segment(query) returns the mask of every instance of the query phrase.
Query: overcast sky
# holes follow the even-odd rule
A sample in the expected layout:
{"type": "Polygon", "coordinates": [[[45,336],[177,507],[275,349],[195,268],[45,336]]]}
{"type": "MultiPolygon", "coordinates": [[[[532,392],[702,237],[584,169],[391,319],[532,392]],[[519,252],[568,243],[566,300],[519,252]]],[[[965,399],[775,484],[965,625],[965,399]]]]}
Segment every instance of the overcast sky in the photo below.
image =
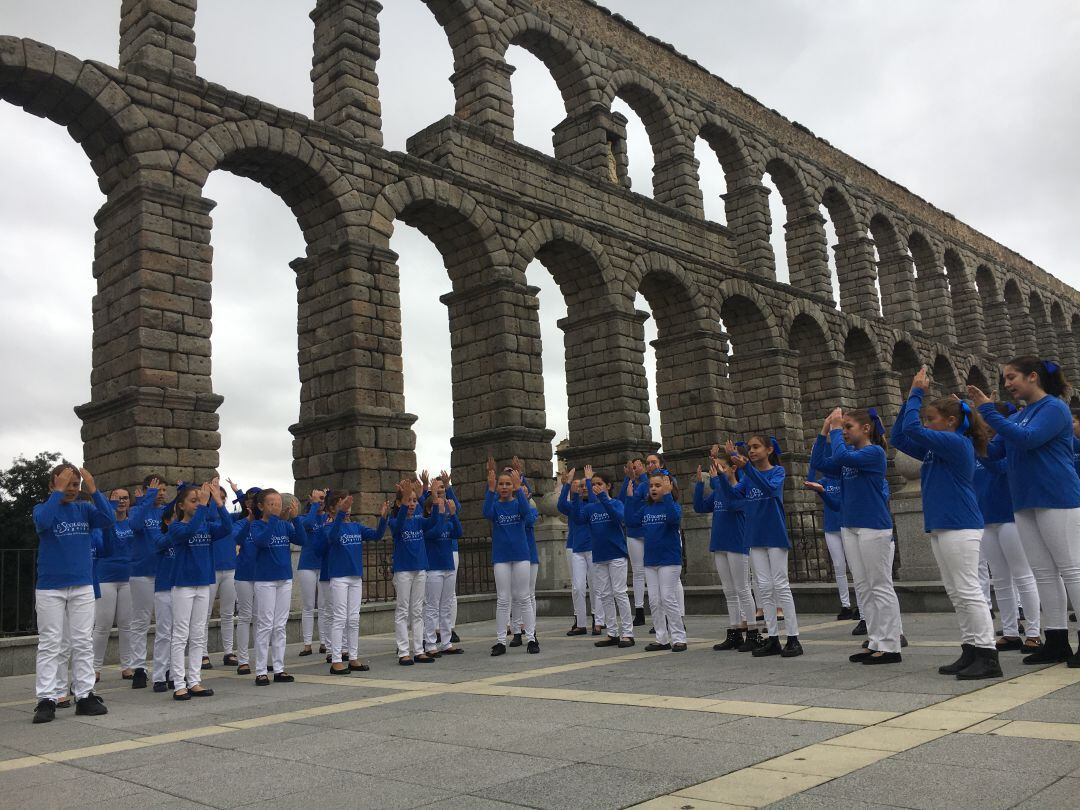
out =
{"type": "MultiPolygon", "coordinates": [[[[677,0],[606,0],[605,4],[769,106],[1078,287],[1080,267],[1074,247],[1080,162],[1075,144],[1080,128],[1080,7],[1072,0],[906,0],[902,3],[862,0],[677,0]]],[[[79,421],[71,409],[89,399],[93,215],[104,201],[85,156],[62,128],[0,103],[0,322],[5,391],[0,400],[0,464],[50,448],[80,461],[79,421]]],[[[299,391],[296,363],[295,281],[287,262],[305,253],[301,232],[285,205],[256,183],[217,171],[205,186],[214,201],[214,390],[221,395],[222,473],[239,481],[292,489],[290,424],[297,420],[299,391]]],[[[198,69],[205,78],[310,116],[311,0],[200,0],[197,27],[198,69]]],[[[399,224],[391,245],[401,256],[407,409],[418,416],[418,464],[436,469],[449,464],[451,413],[448,334],[446,310],[436,299],[450,287],[438,253],[420,233],[399,224]]],[[[380,81],[386,146],[403,150],[406,137],[453,111],[452,57],[444,36],[420,0],[383,0],[380,81]]],[[[79,57],[117,63],[119,0],[3,0],[0,4],[0,33],[32,37],[79,57]]],[[[516,136],[529,146],[551,153],[551,129],[565,115],[556,87],[537,59],[513,48],[516,136]]],[[[554,323],[566,310],[545,270],[537,264],[529,269],[529,281],[540,286],[548,423],[560,439],[566,435],[566,403],[561,334],[554,323]]],[[[634,190],[651,195],[651,157],[645,132],[625,105],[619,106],[631,119],[628,141],[634,190]]],[[[714,157],[699,148],[707,215],[722,222],[723,178],[714,157]]]]}

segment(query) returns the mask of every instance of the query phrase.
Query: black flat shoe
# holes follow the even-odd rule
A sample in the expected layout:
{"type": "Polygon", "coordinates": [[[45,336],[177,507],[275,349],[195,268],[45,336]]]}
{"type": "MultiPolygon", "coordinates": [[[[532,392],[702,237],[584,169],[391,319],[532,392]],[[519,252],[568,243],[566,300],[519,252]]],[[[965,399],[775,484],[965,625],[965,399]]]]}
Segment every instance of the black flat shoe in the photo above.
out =
{"type": "Polygon", "coordinates": [[[635,615],[633,621],[633,626],[642,626],[646,623],[644,608],[640,607],[635,609],[635,615]]]}
{"type": "Polygon", "coordinates": [[[975,658],[968,666],[956,673],[956,679],[961,680],[974,680],[998,678],[1004,677],[999,661],[997,649],[981,648],[975,648],[975,658]]]}
{"type": "Polygon", "coordinates": [[[313,650],[309,648],[310,649],[303,649],[298,653],[298,657],[305,657],[313,655],[313,650]]]}
{"type": "Polygon", "coordinates": [[[209,657],[204,657],[201,664],[201,670],[211,670],[214,668],[212,663],[209,657]]]}
{"type": "Polygon", "coordinates": [[[506,646],[501,643],[497,643],[492,646],[490,655],[493,657],[498,656],[504,655],[506,652],[506,646]]]}
{"type": "Polygon", "coordinates": [[[671,644],[662,644],[655,642],[651,642],[645,646],[644,650],[648,652],[663,651],[667,651],[671,650],[671,644]]]}
{"type": "Polygon", "coordinates": [[[350,662],[349,667],[349,671],[354,671],[365,672],[370,671],[370,667],[365,663],[354,662],[350,662]]]}
{"type": "Polygon", "coordinates": [[[246,664],[242,664],[237,666],[236,675],[251,675],[251,670],[250,665],[246,664]]]}
{"type": "Polygon", "coordinates": [[[527,645],[527,654],[538,654],[540,651],[540,646],[538,642],[534,639],[529,641],[527,645]]]}
{"type": "Polygon", "coordinates": [[[415,663],[412,658],[413,657],[406,656],[398,658],[398,664],[402,666],[411,666],[415,663]]]}
{"type": "Polygon", "coordinates": [[[803,648],[797,636],[787,636],[786,643],[784,648],[781,652],[781,657],[787,658],[800,656],[804,654],[803,648]]]}
{"type": "Polygon", "coordinates": [[[841,609],[838,613],[836,619],[839,621],[845,621],[853,619],[853,613],[850,606],[844,607],[843,605],[841,609]]]}
{"type": "Polygon", "coordinates": [[[139,689],[146,688],[148,684],[148,678],[146,670],[140,667],[135,669],[132,679],[132,689],[139,689]]]}
{"type": "Polygon", "coordinates": [[[575,636],[586,635],[588,632],[586,628],[579,627],[575,625],[571,629],[566,632],[566,637],[575,636]]]}
{"type": "Polygon", "coordinates": [[[452,644],[460,643],[460,639],[456,631],[452,631],[450,640],[452,644]]]}
{"type": "Polygon", "coordinates": [[[158,693],[163,693],[167,691],[167,687],[166,683],[162,681],[163,682],[155,682],[153,685],[153,692],[158,693]]]}
{"type": "Polygon", "coordinates": [[[900,644],[901,648],[906,648],[909,642],[906,636],[901,632],[900,639],[900,644]]]}
{"type": "Polygon", "coordinates": [[[671,645],[671,651],[676,653],[683,652],[687,650],[687,643],[675,643],[671,645]]]}
{"type": "Polygon", "coordinates": [[[223,656],[223,666],[238,666],[238,657],[234,654],[229,654],[223,656]]]}
{"type": "Polygon", "coordinates": [[[324,644],[320,644],[319,651],[320,654],[324,654],[328,652],[327,648],[324,644]]]}
{"type": "Polygon", "coordinates": [[[333,655],[328,653],[325,659],[326,663],[332,663],[333,661],[333,655]]]}
{"type": "Polygon", "coordinates": [[[196,698],[208,697],[212,697],[214,693],[213,689],[208,688],[204,688],[200,690],[189,690],[188,694],[196,698]]]}
{"type": "Polygon", "coordinates": [[[270,681],[268,675],[260,675],[255,677],[255,686],[266,686],[270,684],[270,681]]]}
{"type": "Polygon", "coordinates": [[[291,683],[295,681],[294,676],[284,672],[280,673],[275,673],[272,680],[276,683],[291,683]]]}
{"type": "Polygon", "coordinates": [[[599,641],[594,642],[594,647],[604,647],[617,646],[619,642],[618,637],[607,636],[606,638],[599,641]]]}
{"type": "Polygon", "coordinates": [[[192,696],[191,691],[185,691],[184,693],[176,692],[173,693],[173,700],[178,701],[187,701],[191,700],[192,696]]]}
{"type": "Polygon", "coordinates": [[[635,639],[631,637],[632,638],[624,638],[619,640],[618,645],[619,648],[627,648],[635,646],[635,639]]]}
{"type": "Polygon", "coordinates": [[[464,653],[463,649],[459,647],[450,647],[443,650],[442,653],[444,655],[459,655],[464,653]]]}
{"type": "Polygon", "coordinates": [[[32,722],[34,724],[48,723],[55,719],[55,714],[57,703],[50,699],[41,699],[38,703],[35,709],[32,722]]]}
{"type": "Polygon", "coordinates": [[[872,654],[861,661],[862,665],[873,665],[901,663],[902,659],[901,653],[897,652],[884,652],[886,653],[872,654]]]}
{"type": "Polygon", "coordinates": [[[1024,642],[1019,638],[1009,638],[1001,637],[996,643],[996,648],[999,652],[1008,651],[1021,651],[1024,647],[1024,642]]]}
{"type": "Polygon", "coordinates": [[[860,619],[858,623],[851,633],[852,636],[856,636],[867,635],[867,629],[866,625],[865,620],[860,619]]]}
{"type": "Polygon", "coordinates": [[[874,651],[866,650],[862,652],[850,655],[848,661],[854,663],[861,663],[872,655],[874,651]]]}
{"type": "Polygon", "coordinates": [[[414,662],[422,664],[431,663],[435,663],[435,658],[427,654],[420,655],[414,656],[414,662]]]}
{"type": "Polygon", "coordinates": [[[655,635],[656,631],[655,630],[655,626],[649,628],[648,633],[650,635],[655,635]]]}
{"type": "Polygon", "coordinates": [[[72,704],[72,699],[70,697],[57,701],[56,702],[56,708],[60,709],[64,709],[71,708],[72,704]]]}
{"type": "Polygon", "coordinates": [[[339,669],[335,668],[336,665],[331,665],[329,669],[329,674],[337,676],[346,675],[350,675],[350,668],[346,667],[339,669]]]}
{"type": "Polygon", "coordinates": [[[962,651],[960,657],[950,664],[940,666],[938,669],[939,674],[948,675],[954,675],[969,666],[975,660],[976,654],[976,648],[970,644],[962,644],[962,651]]]}

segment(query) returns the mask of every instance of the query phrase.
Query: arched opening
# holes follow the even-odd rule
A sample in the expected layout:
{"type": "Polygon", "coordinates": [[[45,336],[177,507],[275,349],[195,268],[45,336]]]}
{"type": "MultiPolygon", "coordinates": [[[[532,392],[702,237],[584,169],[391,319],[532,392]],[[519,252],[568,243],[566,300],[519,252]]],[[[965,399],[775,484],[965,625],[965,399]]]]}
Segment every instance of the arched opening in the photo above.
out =
{"type": "Polygon", "coordinates": [[[625,99],[622,92],[611,104],[611,111],[625,120],[625,138],[621,140],[617,139],[612,143],[615,163],[615,170],[619,183],[639,194],[652,198],[655,192],[654,181],[654,171],[655,161],[653,149],[649,139],[649,132],[642,118],[635,110],[634,105],[625,99]]]}
{"type": "MultiPolygon", "coordinates": [[[[669,205],[678,202],[680,188],[687,181],[692,147],[689,142],[683,143],[683,133],[677,122],[671,105],[660,86],[641,76],[628,71],[620,71],[611,77],[607,92],[611,110],[627,120],[625,141],[616,133],[610,135],[615,171],[621,184],[669,205]],[[646,132],[649,146],[645,147],[646,140],[640,134],[646,132]],[[635,144],[632,148],[628,147],[630,140],[635,144]]],[[[616,115],[615,126],[621,123],[616,115]]]]}
{"type": "Polygon", "coordinates": [[[644,294],[639,291],[635,297],[635,309],[647,315],[643,324],[645,349],[643,362],[647,386],[648,420],[652,441],[657,443],[662,451],[663,447],[661,412],[659,401],[659,391],[657,379],[657,365],[655,344],[658,338],[657,324],[649,302],[644,294]]]}
{"type": "Polygon", "coordinates": [[[881,282],[881,276],[882,264],[880,252],[877,243],[874,239],[872,231],[868,230],[865,237],[871,242],[873,257],[873,263],[874,271],[872,275],[873,285],[873,295],[871,301],[874,312],[872,314],[878,317],[884,317],[884,304],[886,297],[883,293],[881,282]]]}
{"type": "Polygon", "coordinates": [[[854,386],[852,390],[840,393],[846,407],[868,407],[876,405],[876,381],[873,373],[879,366],[877,354],[873,343],[865,331],[857,327],[849,330],[844,343],[844,358],[852,367],[854,386]]]}
{"type": "Polygon", "coordinates": [[[456,108],[454,88],[449,79],[454,72],[454,56],[445,31],[428,7],[418,0],[410,2],[384,3],[379,16],[379,53],[376,69],[383,84],[389,85],[388,77],[393,77],[393,92],[384,87],[380,95],[384,147],[404,151],[408,138],[445,116],[453,115],[456,108]],[[425,103],[415,103],[421,97],[425,103]]]}
{"type": "Polygon", "coordinates": [[[829,284],[832,300],[836,308],[841,308],[841,291],[837,261],[837,257],[839,250],[839,236],[835,225],[824,206],[820,206],[819,210],[824,221],[823,225],[825,234],[827,263],[829,272],[829,284]]]}
{"type": "Polygon", "coordinates": [[[1057,359],[1057,344],[1056,337],[1051,329],[1045,304],[1040,294],[1033,290],[1029,298],[1030,316],[1033,324],[1036,341],[1036,353],[1043,358],[1057,359]]]}
{"type": "Polygon", "coordinates": [[[958,341],[967,351],[974,353],[983,353],[986,349],[986,338],[984,330],[984,314],[982,310],[981,301],[974,287],[967,267],[957,251],[949,247],[944,254],[944,264],[954,330],[958,341]]]}
{"type": "Polygon", "coordinates": [[[514,122],[514,137],[517,142],[554,157],[553,130],[565,118],[565,103],[561,92],[545,62],[524,45],[512,45],[507,49],[505,60],[513,69],[512,86],[515,90],[513,102],[514,122]]]}
{"type": "Polygon", "coordinates": [[[899,341],[894,347],[890,366],[892,371],[898,375],[897,383],[900,403],[905,402],[913,380],[923,364],[915,349],[906,341],[899,341]]]}
{"type": "Polygon", "coordinates": [[[973,385],[977,387],[982,391],[988,393],[992,390],[990,384],[982,370],[977,366],[971,366],[969,369],[965,379],[965,385],[973,385]]]}
{"type": "Polygon", "coordinates": [[[721,155],[724,148],[724,132],[719,130],[712,136],[717,142],[716,148],[706,135],[705,128],[695,143],[695,157],[699,166],[699,183],[703,199],[703,211],[706,219],[724,225],[729,224],[725,197],[729,190],[729,183],[721,155]]]}
{"type": "Polygon", "coordinates": [[[785,226],[788,220],[788,213],[781,194],[771,174],[767,172],[762,179],[762,184],[769,192],[768,198],[769,216],[769,241],[773,255],[773,262],[776,280],[785,284],[791,284],[791,271],[787,246],[785,226]]]}
{"type": "Polygon", "coordinates": [[[1008,312],[1004,304],[1001,291],[993,272],[985,265],[979,265],[976,270],[975,277],[976,290],[981,306],[987,353],[994,358],[1002,358],[1012,354],[1013,344],[1008,312]]]}
{"type": "Polygon", "coordinates": [[[773,249],[777,280],[790,284],[805,292],[823,296],[829,292],[827,249],[825,234],[819,208],[814,204],[794,168],[782,159],[774,158],[766,164],[763,185],[770,190],[769,199],[771,231],[770,238],[773,249]]]}
{"type": "Polygon", "coordinates": [[[859,314],[859,302],[862,297],[861,288],[870,281],[864,277],[868,273],[877,274],[874,267],[867,268],[860,258],[860,241],[864,238],[849,200],[837,187],[829,186],[822,196],[822,206],[825,212],[825,229],[829,255],[829,264],[833,279],[834,296],[839,309],[859,314]]]}
{"type": "Polygon", "coordinates": [[[1009,314],[1010,323],[1012,327],[1014,351],[1016,355],[1032,355],[1037,354],[1036,336],[1034,323],[1018,284],[1015,280],[1010,278],[1006,283],[1004,293],[1006,308],[1009,314]]]}
{"type": "Polygon", "coordinates": [[[799,390],[795,400],[799,403],[801,424],[801,431],[792,431],[801,440],[801,446],[795,449],[799,452],[809,452],[831,403],[837,401],[834,375],[830,367],[829,340],[819,323],[808,314],[799,314],[793,321],[788,337],[788,349],[795,353],[798,376],[799,390]]]}
{"type": "Polygon", "coordinates": [[[953,394],[961,394],[959,383],[955,370],[951,362],[943,355],[936,355],[931,373],[932,391],[936,396],[941,397],[949,396],[953,394]]]}
{"type": "Polygon", "coordinates": [[[771,362],[772,350],[777,347],[777,340],[761,306],[749,296],[735,293],[724,299],[720,312],[720,317],[727,335],[729,348],[728,362],[732,410],[729,419],[733,432],[768,431],[773,434],[778,428],[777,418],[780,410],[778,376],[771,362]]]}
{"type": "Polygon", "coordinates": [[[1057,350],[1057,359],[1060,364],[1065,367],[1067,376],[1075,364],[1075,354],[1068,328],[1068,323],[1064,310],[1059,301],[1055,300],[1051,305],[1050,314],[1050,324],[1057,350]]]}

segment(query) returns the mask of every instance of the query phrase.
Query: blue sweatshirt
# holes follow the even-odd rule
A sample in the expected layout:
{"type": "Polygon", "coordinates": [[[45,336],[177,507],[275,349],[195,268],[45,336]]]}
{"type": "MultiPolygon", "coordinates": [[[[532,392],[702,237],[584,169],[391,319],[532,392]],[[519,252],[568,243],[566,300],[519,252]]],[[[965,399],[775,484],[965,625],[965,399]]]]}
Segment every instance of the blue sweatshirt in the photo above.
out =
{"type": "Polygon", "coordinates": [[[1073,441],[1073,451],[1074,467],[1080,477],[1080,438],[1074,436],[1073,441]]]}
{"type": "Polygon", "coordinates": [[[1007,473],[1007,463],[1004,458],[996,460],[976,457],[976,462],[973,480],[976,493],[977,502],[985,524],[1011,523],[1015,521],[1012,505],[1007,473]]]}
{"type": "Polygon", "coordinates": [[[828,476],[818,476],[818,483],[822,485],[823,491],[818,494],[823,506],[823,531],[830,533],[840,533],[842,526],[841,512],[842,508],[841,483],[839,479],[828,476]]]}
{"type": "Polygon", "coordinates": [[[309,541],[321,546],[327,562],[327,573],[329,578],[352,577],[363,577],[363,542],[379,540],[384,536],[387,526],[387,520],[381,517],[376,528],[372,529],[360,523],[347,522],[345,513],[338,511],[333,521],[309,541]]]}
{"type": "Polygon", "coordinates": [[[253,521],[249,529],[251,538],[256,548],[254,582],[268,582],[292,579],[291,549],[290,544],[302,546],[306,540],[302,532],[291,523],[276,516],[270,516],[266,519],[253,521]]]}
{"type": "Polygon", "coordinates": [[[323,554],[329,546],[324,542],[314,542],[316,533],[320,531],[332,518],[319,513],[320,504],[312,503],[305,514],[298,517],[297,521],[305,535],[306,541],[301,549],[297,565],[298,570],[322,570],[323,554]]]}
{"type": "MultiPolygon", "coordinates": [[[[462,514],[462,506],[451,485],[445,489],[445,497],[455,503],[457,510],[456,516],[462,514]]],[[[458,540],[463,536],[463,529],[461,534],[455,535],[451,533],[451,547],[453,552],[459,552],[458,540]]],[[[419,506],[423,507],[430,494],[430,490],[421,494],[419,501],[419,506]]],[[[461,520],[458,520],[459,525],[461,520]]]]}
{"type": "Polygon", "coordinates": [[[492,564],[505,562],[530,561],[531,557],[524,525],[529,521],[535,521],[536,512],[530,506],[523,490],[519,489],[513,498],[507,502],[500,501],[496,493],[488,490],[485,495],[483,510],[483,516],[492,523],[492,564]]]}
{"type": "MultiPolygon", "coordinates": [[[[626,493],[630,480],[627,476],[623,481],[618,493],[618,499],[623,503],[624,509],[624,515],[629,514],[630,508],[630,499],[634,496],[627,496],[626,493]]],[[[644,536],[642,527],[633,527],[626,525],[626,536],[635,539],[643,539],[644,536]]],[[[635,478],[635,493],[639,490],[641,485],[648,486],[648,478],[647,474],[643,473],[635,478]]]]}
{"type": "Polygon", "coordinates": [[[176,553],[176,547],[172,545],[166,532],[161,531],[160,527],[153,536],[157,555],[157,564],[155,576],[155,593],[169,591],[173,588],[176,553]]]}
{"type": "Polygon", "coordinates": [[[425,542],[425,533],[435,522],[434,517],[425,518],[418,505],[412,516],[408,516],[408,508],[401,506],[394,517],[392,525],[393,545],[393,572],[426,571],[428,566],[425,542]]]}
{"type": "Polygon", "coordinates": [[[115,521],[112,507],[99,490],[94,492],[91,501],[75,501],[64,504],[62,492],[53,491],[46,501],[33,507],[33,520],[39,540],[38,549],[36,590],[49,590],[93,585],[93,565],[91,555],[91,528],[108,529],[115,521]]]}
{"type": "Polygon", "coordinates": [[[189,587],[208,586],[215,582],[213,546],[216,541],[223,540],[231,543],[232,529],[231,518],[223,506],[199,506],[189,522],[174,520],[168,527],[168,540],[176,549],[173,574],[173,587],[189,587]]]}
{"type": "Polygon", "coordinates": [[[115,521],[113,526],[102,531],[107,536],[111,549],[111,554],[100,556],[95,570],[99,582],[113,583],[120,582],[127,582],[131,574],[131,550],[134,533],[129,519],[115,521]]]}
{"type": "Polygon", "coordinates": [[[91,537],[90,547],[92,560],[93,576],[93,590],[95,599],[101,599],[100,580],[100,567],[112,556],[114,551],[108,530],[93,528],[90,533],[91,537]]]}
{"type": "Polygon", "coordinates": [[[1080,508],[1080,479],[1074,465],[1072,419],[1068,406],[1059,398],[1047,395],[1008,419],[998,413],[992,402],[979,406],[979,412],[997,435],[990,449],[990,458],[1006,458],[1013,508],[1017,511],[1034,508],[1080,508]]]}
{"type": "Polygon", "coordinates": [[[748,554],[749,550],[745,543],[745,518],[743,512],[730,503],[730,499],[725,496],[718,476],[710,479],[711,491],[707,497],[704,492],[704,482],[698,481],[695,485],[693,496],[695,512],[703,514],[712,513],[709,552],[727,552],[748,554]]]}
{"type": "Polygon", "coordinates": [[[232,541],[238,549],[237,556],[237,562],[234,576],[234,580],[253,582],[255,578],[255,565],[257,550],[250,535],[251,521],[238,515],[233,518],[233,526],[232,541]]]}
{"type": "Polygon", "coordinates": [[[580,495],[571,495],[571,485],[564,484],[561,491],[557,506],[558,511],[567,516],[568,521],[567,542],[566,546],[571,552],[581,554],[592,550],[592,536],[573,518],[576,502],[580,501],[580,495]]]}
{"type": "Polygon", "coordinates": [[[529,551],[530,565],[539,565],[538,547],[535,538],[535,523],[538,518],[538,510],[530,506],[530,517],[526,521],[525,527],[526,539],[529,551]]]}
{"type": "Polygon", "coordinates": [[[887,458],[884,448],[875,444],[856,449],[844,443],[842,431],[838,429],[830,432],[828,443],[823,435],[816,438],[809,465],[829,477],[840,479],[840,510],[841,526],[849,528],[891,529],[893,524],[889,506],[889,490],[886,478],[887,458]]]}
{"type": "Polygon", "coordinates": [[[783,489],[786,476],[785,468],[778,465],[762,472],[749,463],[742,468],[744,477],[733,486],[727,480],[726,476],[717,479],[726,495],[741,508],[745,516],[744,533],[746,546],[751,547],[790,548],[783,505],[783,489]]]}
{"type": "Polygon", "coordinates": [[[914,388],[894,425],[891,441],[898,450],[922,462],[921,474],[924,526],[926,532],[966,529],[982,529],[984,525],[982,514],[978,507],[974,486],[975,454],[971,440],[959,432],[931,430],[921,424],[920,413],[925,392],[914,388]]]}
{"type": "Polygon", "coordinates": [[[644,565],[649,566],[681,566],[682,556],[680,528],[681,520],[681,508],[669,494],[664,495],[660,502],[652,502],[635,494],[629,501],[629,508],[625,511],[627,528],[641,529],[644,542],[644,565]]]}
{"type": "Polygon", "coordinates": [[[590,496],[587,500],[579,498],[574,500],[574,509],[572,520],[578,525],[580,533],[589,533],[591,537],[592,559],[594,563],[607,562],[614,559],[628,559],[627,545],[623,527],[624,507],[622,502],[611,498],[605,491],[593,497],[591,478],[585,483],[590,496]]]}
{"type": "Polygon", "coordinates": [[[456,537],[462,537],[463,528],[457,515],[444,514],[434,509],[432,515],[436,521],[425,531],[425,542],[428,571],[451,571],[455,570],[453,555],[453,542],[456,537]]]}
{"type": "Polygon", "coordinates": [[[130,577],[156,577],[160,560],[157,545],[158,534],[161,534],[160,526],[165,506],[156,506],[158,489],[152,488],[147,490],[143,497],[137,500],[129,514],[129,520],[133,531],[130,577]]]}

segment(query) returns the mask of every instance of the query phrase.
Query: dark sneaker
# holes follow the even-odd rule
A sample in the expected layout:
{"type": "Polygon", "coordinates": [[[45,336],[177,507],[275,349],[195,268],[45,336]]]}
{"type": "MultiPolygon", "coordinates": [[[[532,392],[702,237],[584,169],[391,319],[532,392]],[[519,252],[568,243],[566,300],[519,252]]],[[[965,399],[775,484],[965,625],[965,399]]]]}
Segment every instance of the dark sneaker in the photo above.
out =
{"type": "Polygon", "coordinates": [[[759,646],[761,640],[760,631],[753,629],[747,631],[745,638],[742,644],[736,648],[738,652],[751,652],[759,646]]]}
{"type": "Polygon", "coordinates": [[[460,639],[456,631],[452,631],[450,640],[452,644],[460,643],[460,639]]]}
{"type": "Polygon", "coordinates": [[[539,642],[535,640],[530,640],[527,644],[527,654],[538,654],[540,651],[540,647],[539,642]]]}
{"type": "Polygon", "coordinates": [[[852,620],[854,615],[852,610],[850,606],[845,607],[843,605],[836,617],[838,621],[843,621],[852,620]]]}
{"type": "Polygon", "coordinates": [[[132,678],[132,689],[142,689],[147,687],[148,683],[147,671],[141,667],[135,669],[132,678]]]}
{"type": "Polygon", "coordinates": [[[734,628],[728,628],[725,641],[714,645],[712,649],[716,651],[736,650],[741,646],[744,641],[743,633],[740,629],[734,628]]]}
{"type": "Polygon", "coordinates": [[[566,632],[567,637],[585,635],[589,632],[586,628],[580,627],[575,624],[571,629],[566,632]]]}
{"type": "Polygon", "coordinates": [[[947,665],[940,666],[938,669],[939,674],[948,675],[954,675],[966,668],[975,660],[976,654],[976,648],[970,644],[963,644],[961,656],[952,663],[947,665]]]}
{"type": "Polygon", "coordinates": [[[156,693],[163,693],[169,690],[167,686],[165,681],[160,682],[155,682],[153,685],[153,691],[156,693]]]}
{"type": "Polygon", "coordinates": [[[858,636],[867,635],[867,629],[865,620],[860,619],[857,625],[852,631],[851,636],[858,636]]]}
{"type": "Polygon", "coordinates": [[[901,632],[900,639],[900,644],[901,648],[906,648],[909,642],[906,636],[901,632]]]}
{"type": "Polygon", "coordinates": [[[632,636],[628,638],[623,638],[619,640],[618,645],[619,648],[627,648],[635,646],[635,640],[632,636]]]}
{"type": "Polygon", "coordinates": [[[508,647],[519,647],[523,645],[522,637],[522,633],[515,633],[509,643],[508,647]]]}
{"type": "Polygon", "coordinates": [[[619,642],[619,638],[616,636],[607,636],[607,637],[594,643],[594,647],[604,647],[617,646],[619,642]]]}
{"type": "Polygon", "coordinates": [[[279,673],[275,673],[272,680],[276,683],[291,683],[295,681],[294,676],[284,672],[279,673]]]}
{"type": "Polygon", "coordinates": [[[32,722],[34,724],[48,723],[55,719],[56,702],[50,699],[41,699],[38,703],[35,709],[32,722]]]}
{"type": "Polygon", "coordinates": [[[873,654],[862,660],[862,664],[867,665],[875,665],[899,663],[903,660],[900,652],[885,652],[880,654],[873,654]]]}
{"type": "Polygon", "coordinates": [[[83,698],[76,701],[75,714],[85,716],[99,716],[109,713],[101,697],[91,692],[83,698]]]}
{"type": "Polygon", "coordinates": [[[687,649],[687,643],[673,643],[671,646],[671,652],[685,652],[687,649]]]}
{"type": "Polygon", "coordinates": [[[781,652],[781,657],[796,657],[804,654],[803,648],[797,636],[787,636],[786,643],[784,648],[781,652]]]}
{"type": "Polygon", "coordinates": [[[643,607],[635,608],[635,616],[633,620],[633,626],[644,626],[645,622],[645,612],[643,607]]]}
{"type": "Polygon", "coordinates": [[[662,644],[655,642],[651,642],[645,646],[644,650],[648,652],[663,651],[667,651],[671,650],[671,644],[662,644]]]}
{"type": "Polygon", "coordinates": [[[413,658],[409,656],[403,656],[398,659],[399,665],[404,666],[412,666],[414,663],[413,658]]]}
{"type": "Polygon", "coordinates": [[[492,646],[490,655],[493,657],[498,656],[504,655],[506,652],[506,646],[501,643],[497,643],[492,646]]]}
{"type": "Polygon", "coordinates": [[[760,645],[755,649],[751,653],[753,657],[765,657],[778,655],[782,655],[782,648],[780,644],[778,636],[769,636],[764,643],[760,645]]]}

